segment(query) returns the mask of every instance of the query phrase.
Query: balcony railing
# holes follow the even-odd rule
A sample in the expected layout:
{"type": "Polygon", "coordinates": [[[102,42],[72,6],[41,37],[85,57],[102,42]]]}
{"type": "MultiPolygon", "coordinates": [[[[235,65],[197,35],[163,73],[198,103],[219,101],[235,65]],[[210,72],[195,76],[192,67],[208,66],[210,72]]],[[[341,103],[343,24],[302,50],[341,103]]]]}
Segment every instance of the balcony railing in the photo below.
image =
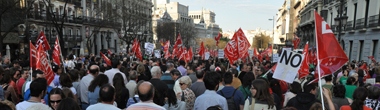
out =
{"type": "Polygon", "coordinates": [[[369,27],[375,27],[380,26],[379,21],[379,13],[378,15],[374,15],[369,17],[369,27]]]}
{"type": "Polygon", "coordinates": [[[365,18],[360,18],[362,19],[357,19],[356,21],[356,25],[355,29],[361,29],[365,28],[364,23],[365,25],[364,21],[365,23],[365,18]]]}
{"type": "Polygon", "coordinates": [[[346,31],[350,31],[353,30],[353,21],[347,21],[346,30],[346,31]]]}

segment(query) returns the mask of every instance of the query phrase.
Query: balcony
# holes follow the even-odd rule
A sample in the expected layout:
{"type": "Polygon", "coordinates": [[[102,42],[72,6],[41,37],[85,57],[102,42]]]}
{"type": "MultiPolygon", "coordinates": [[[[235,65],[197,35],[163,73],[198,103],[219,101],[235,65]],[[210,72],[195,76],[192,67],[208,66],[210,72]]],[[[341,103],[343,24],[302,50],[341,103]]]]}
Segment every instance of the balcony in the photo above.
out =
{"type": "Polygon", "coordinates": [[[365,20],[365,18],[360,18],[362,19],[357,19],[356,21],[356,25],[355,29],[361,29],[365,28],[364,24],[365,20]]]}
{"type": "Polygon", "coordinates": [[[347,21],[346,30],[346,31],[350,31],[353,30],[353,21],[347,21]]]}
{"type": "Polygon", "coordinates": [[[372,15],[374,16],[370,16],[369,19],[369,26],[367,27],[375,27],[380,26],[379,21],[379,15],[372,15]]]}

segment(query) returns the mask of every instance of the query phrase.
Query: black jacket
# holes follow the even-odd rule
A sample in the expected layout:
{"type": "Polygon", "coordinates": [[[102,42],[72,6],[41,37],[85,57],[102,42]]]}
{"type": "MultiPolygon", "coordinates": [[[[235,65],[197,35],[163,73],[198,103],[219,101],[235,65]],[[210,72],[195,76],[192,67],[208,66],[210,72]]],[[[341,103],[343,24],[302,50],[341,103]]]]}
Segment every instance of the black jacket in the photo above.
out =
{"type": "Polygon", "coordinates": [[[309,110],[312,105],[316,102],[320,102],[315,98],[315,95],[310,93],[298,93],[296,96],[289,100],[286,106],[287,107],[294,107],[298,109],[296,110],[309,110]]]}

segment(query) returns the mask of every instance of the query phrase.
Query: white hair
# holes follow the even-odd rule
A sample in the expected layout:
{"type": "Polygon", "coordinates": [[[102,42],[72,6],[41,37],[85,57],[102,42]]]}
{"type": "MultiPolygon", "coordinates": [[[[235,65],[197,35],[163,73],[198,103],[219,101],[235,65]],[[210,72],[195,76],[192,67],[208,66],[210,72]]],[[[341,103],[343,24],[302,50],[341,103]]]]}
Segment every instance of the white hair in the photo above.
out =
{"type": "Polygon", "coordinates": [[[188,87],[191,87],[192,81],[190,77],[188,76],[183,76],[179,79],[178,79],[180,83],[184,83],[187,84],[188,87]]]}
{"type": "Polygon", "coordinates": [[[151,69],[151,73],[152,77],[157,77],[160,73],[161,75],[161,70],[159,66],[153,66],[151,69]]]}

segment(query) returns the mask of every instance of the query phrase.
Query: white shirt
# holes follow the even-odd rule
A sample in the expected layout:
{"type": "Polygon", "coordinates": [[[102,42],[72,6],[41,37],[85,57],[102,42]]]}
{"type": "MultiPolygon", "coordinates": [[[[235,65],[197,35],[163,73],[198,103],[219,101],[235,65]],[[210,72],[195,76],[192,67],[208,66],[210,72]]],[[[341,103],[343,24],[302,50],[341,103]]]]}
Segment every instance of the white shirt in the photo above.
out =
{"type": "Polygon", "coordinates": [[[74,61],[70,60],[67,62],[67,67],[70,69],[74,69],[75,65],[74,61]]]}
{"type": "Polygon", "coordinates": [[[133,97],[135,95],[135,91],[137,84],[135,80],[130,80],[126,85],[126,87],[129,91],[129,97],[133,97]]]}
{"type": "Polygon", "coordinates": [[[101,103],[97,103],[97,104],[92,105],[87,108],[86,110],[122,110],[113,105],[101,103]]]}
{"type": "Polygon", "coordinates": [[[174,85],[173,88],[174,92],[177,94],[178,93],[182,93],[182,90],[179,84],[179,82],[180,81],[176,80],[174,85]]]}
{"type": "Polygon", "coordinates": [[[107,75],[108,79],[109,77],[109,84],[113,85],[113,79],[116,73],[121,73],[121,75],[122,75],[124,80],[124,84],[127,84],[128,82],[126,77],[124,73],[122,72],[117,68],[112,68],[112,69],[105,71],[104,74],[107,75]]]}
{"type": "Polygon", "coordinates": [[[88,95],[87,97],[88,92],[88,88],[91,82],[94,78],[95,77],[91,74],[87,74],[87,75],[83,77],[79,84],[79,87],[78,96],[80,96],[81,101],[85,103],[88,103],[88,95]]]}
{"type": "MultiPolygon", "coordinates": [[[[76,89],[73,87],[71,87],[69,88],[74,95],[78,94],[77,93],[76,89]]],[[[62,89],[62,86],[58,86],[58,88],[62,89]]]]}
{"type": "Polygon", "coordinates": [[[46,107],[45,106],[48,108],[50,108],[50,107],[46,105],[39,102],[32,102],[28,101],[24,101],[19,103],[16,105],[16,110],[28,110],[28,108],[29,108],[33,105],[34,107],[34,105],[46,107]]]}

